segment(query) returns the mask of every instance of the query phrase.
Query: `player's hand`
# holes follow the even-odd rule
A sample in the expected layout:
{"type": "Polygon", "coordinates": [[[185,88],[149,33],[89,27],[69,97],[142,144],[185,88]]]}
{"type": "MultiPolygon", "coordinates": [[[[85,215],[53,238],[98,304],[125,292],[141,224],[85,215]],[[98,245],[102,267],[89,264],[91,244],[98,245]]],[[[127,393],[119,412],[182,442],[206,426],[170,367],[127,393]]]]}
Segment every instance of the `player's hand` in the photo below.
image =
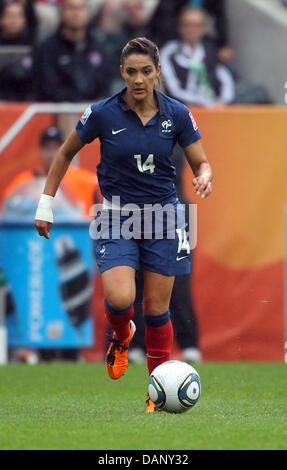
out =
{"type": "Polygon", "coordinates": [[[45,238],[50,239],[50,230],[53,222],[53,218],[52,205],[54,197],[42,193],[36,212],[35,217],[35,225],[38,232],[40,236],[44,236],[45,238]]]}
{"type": "Polygon", "coordinates": [[[35,226],[40,236],[44,236],[45,238],[50,239],[50,231],[52,224],[53,223],[45,221],[39,220],[35,220],[35,226]]]}
{"type": "Polygon", "coordinates": [[[207,177],[203,176],[198,176],[192,180],[192,183],[194,187],[194,193],[201,196],[203,198],[207,197],[212,191],[212,184],[210,180],[207,177]]]}

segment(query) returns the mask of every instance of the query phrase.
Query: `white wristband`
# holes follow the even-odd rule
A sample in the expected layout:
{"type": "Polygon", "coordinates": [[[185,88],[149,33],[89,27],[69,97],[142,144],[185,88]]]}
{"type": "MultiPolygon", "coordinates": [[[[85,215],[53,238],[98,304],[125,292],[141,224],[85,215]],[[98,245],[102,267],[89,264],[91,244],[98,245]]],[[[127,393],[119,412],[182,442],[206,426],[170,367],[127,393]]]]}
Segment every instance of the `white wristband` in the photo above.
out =
{"type": "Polygon", "coordinates": [[[35,220],[39,220],[46,221],[52,223],[53,223],[53,218],[52,205],[54,197],[49,195],[43,194],[42,194],[40,198],[37,210],[35,216],[35,220]]]}

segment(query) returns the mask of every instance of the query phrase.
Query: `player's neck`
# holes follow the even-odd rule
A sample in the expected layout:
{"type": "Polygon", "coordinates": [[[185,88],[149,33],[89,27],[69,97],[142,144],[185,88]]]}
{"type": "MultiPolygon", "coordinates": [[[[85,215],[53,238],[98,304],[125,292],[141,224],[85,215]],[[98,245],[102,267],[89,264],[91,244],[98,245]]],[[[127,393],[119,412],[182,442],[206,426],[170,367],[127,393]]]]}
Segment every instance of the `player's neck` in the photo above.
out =
{"type": "Polygon", "coordinates": [[[124,96],[125,101],[126,101],[131,108],[132,109],[139,115],[143,117],[148,116],[155,113],[158,109],[157,101],[155,96],[154,93],[148,95],[145,99],[141,100],[137,100],[133,98],[133,96],[126,92],[124,96]]]}

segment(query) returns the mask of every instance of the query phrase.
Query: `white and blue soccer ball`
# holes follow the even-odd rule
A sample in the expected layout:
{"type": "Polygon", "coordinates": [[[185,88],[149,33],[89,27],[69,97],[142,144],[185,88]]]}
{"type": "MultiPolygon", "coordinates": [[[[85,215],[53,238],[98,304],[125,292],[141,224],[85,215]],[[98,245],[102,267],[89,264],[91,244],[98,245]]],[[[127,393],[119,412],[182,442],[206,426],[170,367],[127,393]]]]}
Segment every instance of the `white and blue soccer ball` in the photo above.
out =
{"type": "Polygon", "coordinates": [[[184,362],[176,360],[171,360],[163,363],[154,369],[149,378],[148,387],[149,396],[156,406],[158,410],[173,413],[179,413],[187,411],[197,403],[201,393],[201,383],[199,375],[195,369],[190,365],[184,362]]]}

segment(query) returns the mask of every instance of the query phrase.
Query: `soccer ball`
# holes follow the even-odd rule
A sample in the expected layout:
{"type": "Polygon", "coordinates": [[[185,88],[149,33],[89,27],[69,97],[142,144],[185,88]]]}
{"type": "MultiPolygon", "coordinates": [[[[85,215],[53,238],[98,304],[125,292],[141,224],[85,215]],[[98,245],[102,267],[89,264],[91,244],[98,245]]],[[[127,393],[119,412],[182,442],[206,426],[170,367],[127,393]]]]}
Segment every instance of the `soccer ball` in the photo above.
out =
{"type": "Polygon", "coordinates": [[[190,364],[176,360],[171,360],[163,363],[156,367],[150,375],[148,385],[148,392],[151,399],[154,403],[158,410],[173,413],[180,413],[186,411],[195,405],[200,397],[201,389],[201,383],[200,378],[196,370],[190,364]]]}

